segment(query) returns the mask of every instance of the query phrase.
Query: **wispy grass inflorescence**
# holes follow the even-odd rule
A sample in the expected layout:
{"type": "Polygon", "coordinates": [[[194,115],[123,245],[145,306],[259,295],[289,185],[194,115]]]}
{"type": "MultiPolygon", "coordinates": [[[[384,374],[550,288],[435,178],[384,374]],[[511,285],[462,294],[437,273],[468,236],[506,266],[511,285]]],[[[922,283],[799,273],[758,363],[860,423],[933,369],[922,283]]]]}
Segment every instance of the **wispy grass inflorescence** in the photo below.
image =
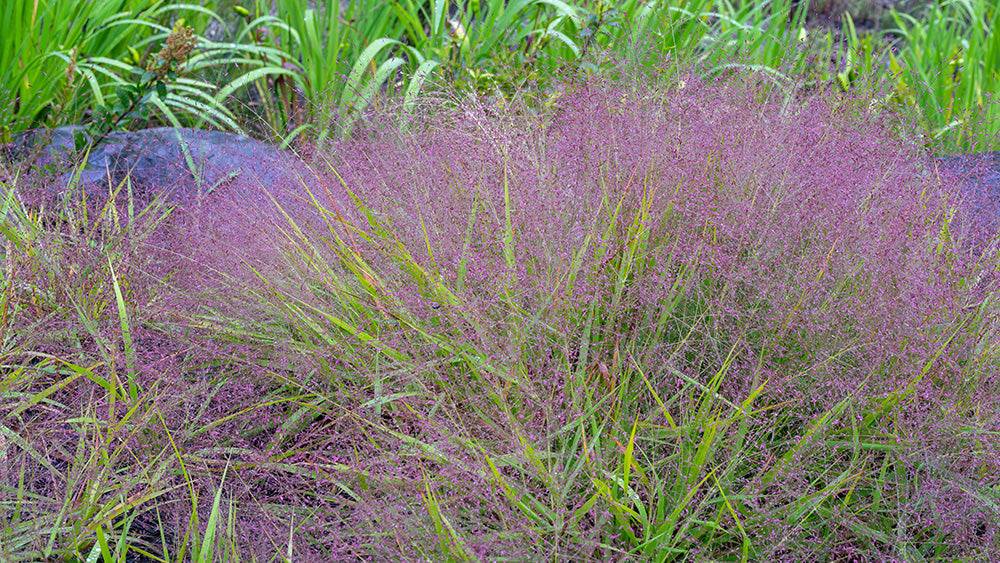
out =
{"type": "MultiPolygon", "coordinates": [[[[178,212],[141,242],[154,262],[114,263],[114,282],[102,286],[104,331],[125,332],[117,374],[136,364],[135,393],[106,391],[110,361],[88,348],[50,348],[91,375],[53,389],[47,365],[27,363],[15,345],[9,361],[24,363],[13,415],[1,423],[23,439],[13,457],[33,478],[7,474],[0,503],[21,497],[72,499],[28,504],[17,517],[36,526],[67,513],[89,525],[56,533],[48,550],[99,549],[106,535],[171,560],[207,550],[309,560],[356,558],[557,559],[989,559],[997,555],[998,419],[997,237],[994,224],[973,219],[966,200],[916,147],[898,140],[872,115],[849,116],[836,99],[772,100],[753,87],[717,85],[690,79],[665,91],[595,83],[567,84],[543,106],[477,99],[459,101],[403,128],[378,120],[320,151],[316,162],[321,178],[268,189],[247,202],[231,197],[178,212]],[[115,514],[113,493],[77,496],[75,476],[90,473],[132,485],[127,508],[115,514]],[[70,416],[96,420],[111,432],[105,442],[62,429],[70,416]],[[137,283],[154,270],[159,284],[137,283]],[[101,458],[111,437],[122,444],[101,458]]],[[[23,551],[44,554],[48,540],[23,532],[23,551]]],[[[30,330],[31,312],[22,311],[20,330],[30,330]]]]}

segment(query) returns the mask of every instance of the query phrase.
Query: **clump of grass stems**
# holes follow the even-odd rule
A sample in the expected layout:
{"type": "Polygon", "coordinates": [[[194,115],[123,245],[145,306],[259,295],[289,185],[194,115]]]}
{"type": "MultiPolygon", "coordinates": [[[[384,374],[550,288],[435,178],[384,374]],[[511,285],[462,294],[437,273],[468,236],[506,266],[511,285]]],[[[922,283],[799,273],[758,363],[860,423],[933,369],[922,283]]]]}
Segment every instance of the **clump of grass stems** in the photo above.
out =
{"type": "Polygon", "coordinates": [[[5,185],[5,303],[0,434],[4,440],[0,553],[7,558],[147,556],[155,560],[260,558],[675,559],[991,558],[997,554],[997,411],[997,232],[969,219],[960,191],[942,181],[920,148],[898,140],[876,116],[848,117],[834,100],[772,101],[760,89],[691,80],[667,89],[568,83],[545,108],[472,98],[407,123],[374,120],[318,153],[323,179],[287,186],[260,186],[266,197],[169,210],[160,202],[132,210],[129,182],[114,187],[97,211],[67,204],[44,214],[20,204],[18,183],[5,185]]]}

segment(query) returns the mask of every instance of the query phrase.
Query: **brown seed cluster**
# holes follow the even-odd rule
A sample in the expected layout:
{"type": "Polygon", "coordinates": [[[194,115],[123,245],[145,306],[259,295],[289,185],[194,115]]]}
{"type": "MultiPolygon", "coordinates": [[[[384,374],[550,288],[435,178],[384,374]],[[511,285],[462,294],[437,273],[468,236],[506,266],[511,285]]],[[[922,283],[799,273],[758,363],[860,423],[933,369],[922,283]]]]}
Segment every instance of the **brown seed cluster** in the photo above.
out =
{"type": "Polygon", "coordinates": [[[146,69],[156,74],[158,78],[163,78],[168,72],[184,64],[195,48],[197,40],[193,29],[178,21],[166,39],[163,47],[150,63],[146,69]]]}
{"type": "Polygon", "coordinates": [[[72,88],[74,84],[77,70],[78,48],[74,46],[70,55],[70,59],[65,70],[65,76],[68,88],[72,88]]]}

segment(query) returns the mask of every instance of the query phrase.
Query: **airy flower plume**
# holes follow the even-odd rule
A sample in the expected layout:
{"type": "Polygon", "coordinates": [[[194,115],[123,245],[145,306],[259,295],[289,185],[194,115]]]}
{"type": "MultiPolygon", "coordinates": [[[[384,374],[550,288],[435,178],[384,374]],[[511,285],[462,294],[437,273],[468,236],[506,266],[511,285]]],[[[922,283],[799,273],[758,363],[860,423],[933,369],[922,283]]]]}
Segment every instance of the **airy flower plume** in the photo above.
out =
{"type": "MultiPolygon", "coordinates": [[[[255,190],[222,191],[166,217],[149,212],[114,230],[105,221],[38,239],[52,251],[19,254],[17,327],[31,348],[101,372],[58,387],[41,367],[19,393],[47,393],[37,404],[24,404],[4,422],[30,438],[33,449],[16,458],[31,478],[6,474],[0,502],[23,481],[34,499],[68,498],[53,509],[83,516],[92,497],[118,507],[119,496],[150,499],[130,525],[177,552],[195,510],[207,521],[213,498],[223,498],[246,541],[238,547],[263,559],[292,544],[297,559],[396,558],[514,559],[717,558],[774,560],[887,559],[920,556],[990,560],[1000,553],[994,490],[1000,485],[997,263],[996,225],[975,219],[968,199],[919,149],[896,138],[877,115],[850,115],[838,99],[776,100],[757,88],[712,84],[689,78],[684,88],[663,91],[595,83],[566,85],[549,107],[475,99],[443,107],[405,127],[377,118],[353,137],[317,152],[315,176],[255,190]],[[82,494],[62,473],[84,431],[91,418],[106,428],[136,428],[99,441],[123,469],[94,482],[115,492],[82,494]],[[103,388],[129,376],[131,364],[144,395],[127,414],[103,388]]],[[[23,507],[26,519],[47,514],[40,501],[23,507]]]]}

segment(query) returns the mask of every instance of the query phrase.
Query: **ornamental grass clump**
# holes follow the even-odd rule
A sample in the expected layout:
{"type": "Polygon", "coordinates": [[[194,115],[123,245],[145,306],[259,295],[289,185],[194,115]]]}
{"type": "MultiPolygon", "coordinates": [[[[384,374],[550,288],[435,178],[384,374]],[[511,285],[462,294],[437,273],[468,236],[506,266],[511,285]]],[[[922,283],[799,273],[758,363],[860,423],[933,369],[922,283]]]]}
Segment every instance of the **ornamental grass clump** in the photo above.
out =
{"type": "Polygon", "coordinates": [[[836,100],[770,100],[757,89],[690,82],[678,89],[653,91],[592,84],[568,86],[541,110],[518,104],[465,100],[401,129],[378,121],[328,150],[320,165],[333,181],[308,192],[314,211],[280,216],[284,257],[254,301],[240,300],[247,320],[214,320],[215,330],[262,343],[292,371],[295,387],[313,393],[326,425],[339,421],[336,436],[313,435],[312,462],[330,455],[356,472],[352,499],[330,501],[344,535],[307,534],[309,543],[352,556],[391,552],[459,557],[667,557],[687,555],[754,558],[863,557],[986,557],[996,554],[997,416],[996,230],[975,219],[961,188],[942,179],[924,152],[894,137],[883,116],[851,113],[836,100]]]}
{"type": "MultiPolygon", "coordinates": [[[[769,388],[803,386],[817,399],[817,385],[845,390],[908,381],[907,373],[886,364],[926,359],[940,339],[940,327],[989,289],[996,278],[978,259],[994,233],[954,212],[962,198],[940,180],[930,162],[916,149],[892,140],[886,129],[837,116],[835,108],[818,101],[793,108],[755,101],[753,92],[696,86],[655,95],[587,87],[565,92],[551,115],[517,115],[483,106],[463,107],[417,135],[388,133],[337,147],[333,166],[360,201],[374,232],[384,232],[407,258],[397,279],[414,285],[394,291],[410,311],[436,316],[450,298],[475,321],[508,326],[512,306],[557,330],[577,329],[591,307],[629,319],[628,330],[668,332],[673,312],[662,312],[665,302],[711,316],[714,329],[726,331],[730,346],[740,340],[751,366],[747,382],[769,380],[769,388]],[[839,356],[838,364],[819,369],[815,360],[839,356]],[[435,295],[434,284],[441,284],[455,295],[435,295]],[[786,368],[764,377],[777,361],[786,368]],[[406,268],[420,268],[421,276],[406,275],[406,268]]],[[[474,323],[463,327],[463,338],[493,338],[498,351],[515,343],[506,334],[472,330],[474,323]]],[[[375,264],[386,248],[376,245],[375,264]]]]}
{"type": "Polygon", "coordinates": [[[32,478],[6,475],[0,499],[55,496],[61,502],[28,504],[17,518],[38,527],[67,514],[89,525],[20,543],[47,557],[55,548],[97,550],[105,535],[154,554],[221,553],[314,560],[357,558],[501,559],[734,559],[749,560],[995,558],[998,554],[999,399],[996,224],[975,219],[970,200],[917,148],[894,137],[884,120],[836,99],[774,100],[757,88],[690,81],[665,91],[603,84],[568,84],[542,105],[472,99],[434,106],[428,117],[399,124],[376,118],[316,154],[317,177],[296,185],[274,186],[240,208],[238,197],[176,211],[140,243],[149,262],[114,263],[119,289],[136,300],[119,315],[112,283],[100,310],[109,333],[128,324],[136,393],[105,391],[109,363],[87,349],[53,349],[94,375],[56,388],[44,370],[17,389],[16,414],[1,423],[25,437],[16,458],[32,478]],[[75,493],[80,474],[100,476],[89,495],[75,493]],[[67,428],[84,427],[96,420],[92,446],[67,428]],[[130,487],[120,499],[109,490],[121,482],[130,487]],[[159,284],[137,283],[154,270],[159,284]]]}

